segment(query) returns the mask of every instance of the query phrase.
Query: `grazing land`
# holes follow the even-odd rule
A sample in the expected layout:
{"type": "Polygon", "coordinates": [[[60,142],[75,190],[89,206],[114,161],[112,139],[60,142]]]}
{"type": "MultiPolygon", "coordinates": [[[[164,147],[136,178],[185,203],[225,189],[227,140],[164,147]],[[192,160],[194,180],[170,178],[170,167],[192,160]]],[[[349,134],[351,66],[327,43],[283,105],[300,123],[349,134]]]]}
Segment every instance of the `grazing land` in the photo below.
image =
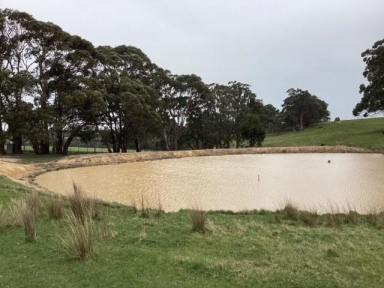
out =
{"type": "MultiPolygon", "coordinates": [[[[384,256],[383,243],[384,231],[378,222],[360,221],[358,216],[351,217],[351,221],[316,224],[307,217],[298,217],[299,213],[292,208],[276,213],[262,212],[243,214],[219,213],[208,213],[207,226],[208,231],[204,234],[193,232],[189,213],[185,211],[175,213],[142,215],[131,208],[110,206],[108,210],[110,228],[114,236],[109,239],[99,240],[95,242],[95,256],[83,262],[69,258],[61,249],[59,238],[65,231],[65,218],[57,220],[49,218],[47,212],[43,209],[37,221],[37,241],[26,243],[22,227],[3,225],[0,229],[0,287],[153,287],[153,282],[158,287],[345,287],[382,287],[384,271],[382,260],[384,256]]],[[[3,207],[8,205],[12,198],[24,197],[30,190],[1,176],[0,181],[0,202],[3,207]]],[[[43,203],[49,196],[40,196],[43,203]]],[[[70,209],[66,203],[65,214],[70,209]]]]}
{"type": "Polygon", "coordinates": [[[308,128],[301,132],[292,132],[269,135],[268,134],[262,146],[273,146],[277,147],[294,146],[317,146],[324,145],[326,146],[341,145],[364,148],[373,150],[384,151],[384,118],[373,118],[371,119],[349,120],[334,122],[330,122],[320,123],[308,128]]]}

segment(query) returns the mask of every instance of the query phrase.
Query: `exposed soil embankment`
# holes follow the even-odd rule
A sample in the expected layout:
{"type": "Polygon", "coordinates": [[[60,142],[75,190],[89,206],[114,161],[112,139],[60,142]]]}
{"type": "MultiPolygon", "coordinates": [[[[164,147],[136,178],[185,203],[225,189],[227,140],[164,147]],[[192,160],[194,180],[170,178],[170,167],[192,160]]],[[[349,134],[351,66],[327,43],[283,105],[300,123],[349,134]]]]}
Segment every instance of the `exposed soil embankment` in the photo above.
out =
{"type": "Polygon", "coordinates": [[[23,179],[28,175],[31,173],[35,173],[37,168],[33,165],[31,165],[23,164],[15,162],[7,161],[0,160],[0,175],[5,176],[13,180],[15,180],[19,181],[23,179]]]}

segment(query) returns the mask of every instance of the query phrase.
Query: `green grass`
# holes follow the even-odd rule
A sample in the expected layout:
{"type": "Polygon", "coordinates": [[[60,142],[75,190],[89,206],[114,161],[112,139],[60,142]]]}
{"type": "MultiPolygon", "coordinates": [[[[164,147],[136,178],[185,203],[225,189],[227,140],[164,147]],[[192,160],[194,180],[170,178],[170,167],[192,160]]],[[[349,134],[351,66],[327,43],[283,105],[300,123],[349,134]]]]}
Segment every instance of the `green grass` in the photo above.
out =
{"type": "Polygon", "coordinates": [[[315,125],[300,132],[291,132],[267,136],[263,144],[265,146],[297,146],[342,145],[365,148],[375,150],[384,150],[384,118],[371,118],[373,119],[350,120],[335,122],[322,123],[315,125]]]}
{"type": "MultiPolygon", "coordinates": [[[[383,287],[384,278],[384,230],[367,224],[352,225],[344,224],[337,227],[317,226],[311,228],[300,222],[289,219],[282,214],[266,212],[247,214],[208,213],[208,232],[204,234],[191,232],[190,214],[186,211],[164,214],[160,217],[142,218],[130,208],[109,207],[110,224],[116,236],[111,239],[96,241],[95,257],[83,262],[69,259],[59,248],[58,236],[65,232],[66,220],[54,220],[43,214],[38,220],[38,237],[35,243],[26,242],[22,227],[0,228],[0,287],[184,287],[383,287]]],[[[0,204],[6,204],[14,197],[21,197],[29,190],[0,176],[0,204]]]]}

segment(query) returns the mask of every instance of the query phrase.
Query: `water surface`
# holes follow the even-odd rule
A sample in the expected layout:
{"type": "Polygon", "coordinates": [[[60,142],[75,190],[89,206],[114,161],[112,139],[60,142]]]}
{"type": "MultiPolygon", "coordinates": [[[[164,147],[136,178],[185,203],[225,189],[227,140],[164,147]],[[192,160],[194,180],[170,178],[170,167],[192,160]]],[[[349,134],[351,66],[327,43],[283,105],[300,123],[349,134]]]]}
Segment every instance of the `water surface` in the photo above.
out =
{"type": "Polygon", "coordinates": [[[156,208],[160,206],[167,212],[188,208],[199,208],[209,210],[230,210],[235,211],[259,209],[277,210],[283,207],[288,201],[302,209],[315,210],[321,212],[333,212],[354,209],[363,214],[384,208],[384,154],[341,154],[309,153],[307,154],[260,154],[194,157],[151,161],[77,168],[49,172],[41,175],[36,179],[37,183],[50,190],[65,195],[72,193],[72,181],[78,183],[88,194],[107,201],[140,206],[143,199],[146,206],[156,208]]]}

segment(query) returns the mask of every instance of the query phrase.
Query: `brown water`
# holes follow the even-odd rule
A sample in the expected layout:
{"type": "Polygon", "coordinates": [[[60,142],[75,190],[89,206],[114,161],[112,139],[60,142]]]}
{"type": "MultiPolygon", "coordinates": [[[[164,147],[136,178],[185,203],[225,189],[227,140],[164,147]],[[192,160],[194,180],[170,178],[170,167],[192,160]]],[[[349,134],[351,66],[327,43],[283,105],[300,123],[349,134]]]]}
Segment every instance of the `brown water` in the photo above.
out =
{"type": "Polygon", "coordinates": [[[309,154],[261,154],[195,157],[152,161],[78,168],[50,172],[40,175],[36,180],[38,184],[52,191],[66,195],[71,194],[73,181],[79,184],[88,194],[107,201],[140,206],[143,198],[146,205],[156,208],[160,205],[167,212],[188,208],[199,208],[209,210],[230,210],[234,211],[258,209],[280,210],[288,201],[301,209],[314,209],[320,212],[333,212],[353,209],[363,213],[384,209],[384,154],[309,154]]]}

